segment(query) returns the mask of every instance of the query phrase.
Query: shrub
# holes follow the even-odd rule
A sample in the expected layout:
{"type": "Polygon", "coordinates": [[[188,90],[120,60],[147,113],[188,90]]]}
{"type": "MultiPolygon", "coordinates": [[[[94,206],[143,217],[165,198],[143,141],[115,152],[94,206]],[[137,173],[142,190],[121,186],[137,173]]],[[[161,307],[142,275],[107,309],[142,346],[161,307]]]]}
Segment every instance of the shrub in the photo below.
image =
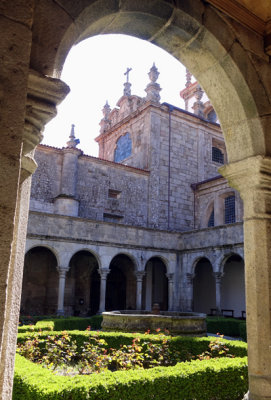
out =
{"type": "Polygon", "coordinates": [[[242,340],[247,341],[247,335],[246,326],[246,322],[241,322],[239,326],[239,334],[242,339],[242,340]]]}
{"type": "MultiPolygon", "coordinates": [[[[173,337],[169,336],[169,344],[172,351],[176,352],[180,351],[187,352],[195,356],[202,353],[207,350],[210,342],[215,340],[217,338],[211,337],[173,337]]],[[[113,332],[98,332],[99,338],[104,339],[107,343],[109,348],[120,348],[121,345],[131,345],[134,338],[138,337],[146,341],[161,342],[161,335],[135,333],[113,332]]],[[[244,357],[247,353],[247,344],[240,341],[234,341],[224,340],[229,347],[231,353],[238,357],[244,357]]],[[[70,331],[68,332],[72,340],[76,341],[77,346],[82,347],[83,344],[88,336],[97,336],[97,332],[89,331],[70,331]]],[[[27,332],[25,333],[19,333],[17,337],[18,343],[24,342],[27,338],[35,336],[38,333],[32,332],[27,332]]],[[[45,340],[49,332],[40,332],[39,334],[40,338],[45,340]]],[[[49,335],[58,335],[59,332],[52,331],[49,335]]]]}
{"type": "Polygon", "coordinates": [[[92,375],[91,379],[85,376],[68,377],[64,376],[56,376],[52,372],[32,363],[17,354],[16,360],[13,396],[13,400],[60,400],[82,400],[87,398],[91,400],[118,400],[122,399],[137,400],[163,400],[167,398],[174,400],[208,400],[212,399],[221,400],[240,400],[246,392],[248,385],[246,358],[222,359],[217,359],[180,363],[173,367],[158,367],[147,370],[135,370],[111,372],[107,372],[92,375]]]}
{"type": "Polygon", "coordinates": [[[239,327],[240,323],[244,323],[243,320],[233,319],[235,318],[215,317],[207,317],[206,321],[207,325],[207,332],[212,333],[218,333],[229,336],[234,336],[239,337],[240,333],[239,327]]]}
{"type": "MultiPolygon", "coordinates": [[[[23,325],[18,327],[18,332],[21,333],[32,331],[48,331],[55,330],[53,331],[76,330],[85,330],[89,327],[94,330],[101,329],[102,317],[101,315],[97,315],[87,318],[74,317],[64,318],[54,318],[39,320],[36,323],[36,325],[23,325]]],[[[36,320],[32,316],[33,322],[36,320]]]]}

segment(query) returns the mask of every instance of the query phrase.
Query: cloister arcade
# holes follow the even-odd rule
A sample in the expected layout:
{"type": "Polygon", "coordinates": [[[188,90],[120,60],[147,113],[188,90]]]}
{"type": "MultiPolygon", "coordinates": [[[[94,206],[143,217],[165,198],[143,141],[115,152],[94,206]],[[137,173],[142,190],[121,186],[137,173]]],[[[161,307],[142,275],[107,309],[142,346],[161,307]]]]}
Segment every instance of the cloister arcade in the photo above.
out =
{"type": "Polygon", "coordinates": [[[22,294],[21,312],[27,314],[43,315],[50,314],[88,316],[105,311],[125,309],[132,310],[144,310],[151,311],[153,304],[158,303],[161,310],[177,310],[202,312],[209,314],[213,312],[218,313],[225,309],[232,310],[235,317],[241,317],[245,309],[244,266],[243,258],[237,253],[230,253],[223,249],[213,254],[209,251],[198,256],[180,252],[179,257],[175,254],[157,253],[151,254],[143,250],[125,249],[111,249],[111,258],[106,257],[107,265],[103,264],[104,255],[110,252],[109,248],[99,247],[93,250],[93,246],[77,247],[67,260],[67,268],[56,264],[67,255],[64,248],[57,243],[51,244],[37,243],[28,249],[25,256],[24,276],[22,294]],[[183,265],[183,271],[189,271],[178,277],[180,261],[183,265]],[[186,284],[181,290],[178,280],[186,284]],[[63,255],[57,251],[65,251],[63,255]]]}

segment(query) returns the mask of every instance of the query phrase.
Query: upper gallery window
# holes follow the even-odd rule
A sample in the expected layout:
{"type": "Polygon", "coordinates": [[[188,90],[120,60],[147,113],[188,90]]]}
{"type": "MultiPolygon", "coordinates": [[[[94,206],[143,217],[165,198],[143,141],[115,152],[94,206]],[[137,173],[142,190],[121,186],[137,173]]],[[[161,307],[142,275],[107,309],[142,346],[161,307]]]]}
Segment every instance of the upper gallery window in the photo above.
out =
{"type": "Polygon", "coordinates": [[[116,162],[120,162],[128,157],[132,154],[132,142],[130,133],[126,133],[125,135],[120,137],[117,141],[116,143],[116,147],[114,155],[114,161],[116,162]]]}
{"type": "Polygon", "coordinates": [[[224,164],[224,155],[222,151],[218,148],[216,147],[212,147],[212,161],[222,164],[224,164]]]}
{"type": "Polygon", "coordinates": [[[225,208],[225,212],[224,216],[225,224],[235,223],[236,222],[235,209],[235,195],[230,195],[224,199],[225,208]]]}
{"type": "Polygon", "coordinates": [[[208,222],[208,227],[214,227],[214,209],[213,209],[210,215],[208,222]]]}

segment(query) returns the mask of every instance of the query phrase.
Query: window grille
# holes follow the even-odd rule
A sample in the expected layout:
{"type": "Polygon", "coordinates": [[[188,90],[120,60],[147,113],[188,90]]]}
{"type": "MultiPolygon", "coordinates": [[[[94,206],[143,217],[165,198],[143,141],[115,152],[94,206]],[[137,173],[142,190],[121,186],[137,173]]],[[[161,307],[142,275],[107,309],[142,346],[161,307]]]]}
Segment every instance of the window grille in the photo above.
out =
{"type": "Polygon", "coordinates": [[[214,227],[214,209],[213,209],[208,221],[208,227],[214,227]]]}
{"type": "Polygon", "coordinates": [[[224,155],[220,149],[216,147],[212,147],[212,161],[222,164],[224,164],[224,155]]]}
{"type": "Polygon", "coordinates": [[[235,196],[233,195],[226,197],[224,201],[225,207],[225,224],[228,224],[236,222],[235,209],[235,196]]]}

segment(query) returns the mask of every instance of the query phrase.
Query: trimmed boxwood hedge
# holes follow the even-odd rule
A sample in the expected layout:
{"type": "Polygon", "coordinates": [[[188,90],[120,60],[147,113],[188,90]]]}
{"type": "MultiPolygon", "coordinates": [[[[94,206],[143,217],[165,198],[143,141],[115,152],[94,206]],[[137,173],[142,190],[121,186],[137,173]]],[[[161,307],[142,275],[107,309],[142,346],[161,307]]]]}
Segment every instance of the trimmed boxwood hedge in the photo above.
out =
{"type": "Polygon", "coordinates": [[[240,326],[242,323],[242,327],[245,323],[244,320],[234,319],[236,318],[216,317],[207,317],[206,320],[207,328],[207,332],[212,333],[218,333],[229,336],[233,336],[240,337],[240,326]]]}
{"type": "Polygon", "coordinates": [[[18,331],[20,333],[32,331],[48,331],[52,330],[56,331],[71,330],[86,330],[89,326],[95,330],[101,328],[102,319],[102,315],[97,315],[87,318],[74,317],[64,318],[53,318],[42,320],[38,320],[35,325],[27,325],[19,326],[18,331]]]}
{"type": "MultiPolygon", "coordinates": [[[[89,376],[57,376],[51,371],[31,362],[16,354],[15,375],[14,379],[13,400],[48,400],[59,399],[74,400],[87,399],[104,400],[123,400],[127,399],[136,400],[148,400],[153,399],[158,400],[168,398],[172,400],[208,400],[212,399],[221,400],[237,400],[242,399],[247,390],[248,384],[247,379],[247,361],[246,357],[247,346],[245,342],[223,340],[230,349],[230,353],[240,358],[226,358],[180,363],[173,367],[158,367],[147,370],[140,370],[118,371],[113,373],[109,371],[89,376]]],[[[186,353],[186,351],[193,355],[198,355],[207,350],[211,340],[216,340],[216,338],[170,337],[169,342],[171,348],[186,353]]],[[[115,332],[99,332],[99,337],[104,338],[110,347],[117,348],[124,344],[131,344],[135,336],[139,337],[146,341],[163,341],[159,335],[150,335],[115,332]]],[[[96,332],[86,331],[70,331],[69,335],[80,347],[88,336],[96,335],[96,332]]],[[[35,336],[35,332],[18,333],[18,341],[23,343],[28,337],[35,336]]],[[[59,332],[40,332],[39,336],[44,339],[49,335],[59,335],[59,332]]]]}
{"type": "Polygon", "coordinates": [[[247,337],[246,322],[241,322],[239,326],[240,338],[245,341],[247,341],[247,337]]]}
{"type": "Polygon", "coordinates": [[[85,399],[94,400],[148,400],[152,399],[161,400],[168,398],[172,400],[208,400],[212,399],[221,400],[240,400],[246,392],[248,385],[246,358],[228,358],[180,363],[173,367],[158,367],[147,370],[135,370],[112,372],[106,372],[89,376],[56,376],[51,371],[33,363],[16,354],[16,359],[13,394],[13,400],[59,400],[81,400],[85,399]]]}

